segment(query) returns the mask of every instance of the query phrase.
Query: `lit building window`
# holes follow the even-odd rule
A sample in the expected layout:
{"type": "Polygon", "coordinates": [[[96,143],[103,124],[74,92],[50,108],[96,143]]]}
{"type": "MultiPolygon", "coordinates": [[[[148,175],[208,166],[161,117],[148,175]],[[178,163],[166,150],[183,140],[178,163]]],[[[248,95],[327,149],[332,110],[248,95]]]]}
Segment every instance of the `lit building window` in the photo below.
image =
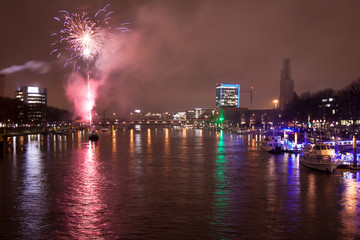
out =
{"type": "Polygon", "coordinates": [[[46,109],[47,95],[47,91],[45,88],[43,93],[41,92],[39,87],[21,86],[15,93],[15,98],[19,101],[24,102],[18,106],[19,112],[19,118],[21,122],[41,123],[46,121],[46,109]]]}
{"type": "Polygon", "coordinates": [[[216,89],[216,107],[240,107],[240,85],[238,84],[217,84],[216,89]]]}

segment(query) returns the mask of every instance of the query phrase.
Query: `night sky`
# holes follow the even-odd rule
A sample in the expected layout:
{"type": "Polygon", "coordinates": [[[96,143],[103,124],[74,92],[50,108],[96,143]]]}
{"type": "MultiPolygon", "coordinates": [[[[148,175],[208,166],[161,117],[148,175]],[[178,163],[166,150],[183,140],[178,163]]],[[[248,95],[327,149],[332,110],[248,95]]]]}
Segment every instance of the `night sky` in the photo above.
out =
{"type": "MultiPolygon", "coordinates": [[[[36,71],[25,70],[7,75],[6,95],[14,98],[14,92],[19,85],[32,85],[48,89],[48,105],[71,110],[73,106],[66,97],[65,88],[72,68],[63,68],[63,62],[51,54],[51,33],[59,31],[59,25],[54,19],[62,9],[72,12],[87,12],[92,13],[110,3],[109,9],[115,12],[111,24],[115,26],[125,22],[131,22],[131,32],[121,33],[115,41],[110,41],[107,47],[113,49],[112,59],[100,58],[98,63],[99,71],[107,73],[104,82],[99,88],[95,107],[98,112],[114,112],[125,115],[135,108],[153,112],[180,111],[196,107],[215,107],[215,83],[236,83],[241,85],[242,90],[247,90],[254,85],[253,107],[257,109],[272,108],[272,100],[279,97],[280,74],[283,58],[290,58],[295,89],[298,95],[307,91],[313,92],[327,88],[341,89],[360,76],[360,1],[305,0],[300,1],[278,0],[266,1],[230,1],[192,0],[152,1],[120,0],[116,1],[72,0],[45,0],[27,1],[27,0],[2,1],[0,9],[0,69],[5,69],[14,65],[22,65],[30,61],[39,61],[45,65],[38,65],[36,71]]],[[[249,107],[249,94],[243,93],[241,97],[241,107],[249,107]]]]}

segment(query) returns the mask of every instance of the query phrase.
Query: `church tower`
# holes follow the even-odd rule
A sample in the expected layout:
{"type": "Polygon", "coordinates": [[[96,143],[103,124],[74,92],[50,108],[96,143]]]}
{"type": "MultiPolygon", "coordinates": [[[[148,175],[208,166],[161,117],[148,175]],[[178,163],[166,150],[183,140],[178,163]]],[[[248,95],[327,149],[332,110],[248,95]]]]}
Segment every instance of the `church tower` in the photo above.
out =
{"type": "Polygon", "coordinates": [[[281,109],[282,109],[287,105],[291,103],[292,103],[294,96],[294,82],[291,78],[290,59],[284,59],[283,62],[283,69],[281,70],[280,89],[280,99],[279,104],[281,109]]]}

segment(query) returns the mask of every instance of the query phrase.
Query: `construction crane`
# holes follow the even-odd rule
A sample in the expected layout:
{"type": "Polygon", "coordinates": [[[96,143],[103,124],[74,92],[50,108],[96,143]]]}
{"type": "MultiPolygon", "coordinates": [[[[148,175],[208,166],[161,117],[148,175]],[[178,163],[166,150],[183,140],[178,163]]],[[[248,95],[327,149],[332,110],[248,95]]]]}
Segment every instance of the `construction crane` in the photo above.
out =
{"type": "Polygon", "coordinates": [[[239,92],[250,93],[250,110],[252,110],[252,99],[254,87],[253,86],[249,88],[251,89],[249,90],[242,90],[239,92]]]}

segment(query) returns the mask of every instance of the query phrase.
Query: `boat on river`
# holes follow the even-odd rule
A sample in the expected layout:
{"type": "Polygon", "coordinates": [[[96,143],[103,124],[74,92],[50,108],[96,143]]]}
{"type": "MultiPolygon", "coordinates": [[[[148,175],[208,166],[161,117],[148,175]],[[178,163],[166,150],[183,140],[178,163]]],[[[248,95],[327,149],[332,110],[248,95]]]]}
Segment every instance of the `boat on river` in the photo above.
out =
{"type": "Polygon", "coordinates": [[[91,132],[89,132],[89,140],[93,141],[97,141],[99,138],[99,136],[97,132],[95,131],[91,132]]]}
{"type": "Polygon", "coordinates": [[[317,144],[311,145],[309,144],[305,146],[304,147],[302,154],[300,156],[300,163],[310,168],[331,173],[335,169],[340,165],[340,161],[336,159],[335,150],[331,148],[329,144],[319,143],[315,143],[317,144]]]}
{"type": "Polygon", "coordinates": [[[283,147],[283,141],[281,137],[282,136],[278,136],[274,135],[272,136],[268,136],[262,140],[261,145],[262,148],[266,151],[272,153],[278,153],[284,150],[283,147]]]}

